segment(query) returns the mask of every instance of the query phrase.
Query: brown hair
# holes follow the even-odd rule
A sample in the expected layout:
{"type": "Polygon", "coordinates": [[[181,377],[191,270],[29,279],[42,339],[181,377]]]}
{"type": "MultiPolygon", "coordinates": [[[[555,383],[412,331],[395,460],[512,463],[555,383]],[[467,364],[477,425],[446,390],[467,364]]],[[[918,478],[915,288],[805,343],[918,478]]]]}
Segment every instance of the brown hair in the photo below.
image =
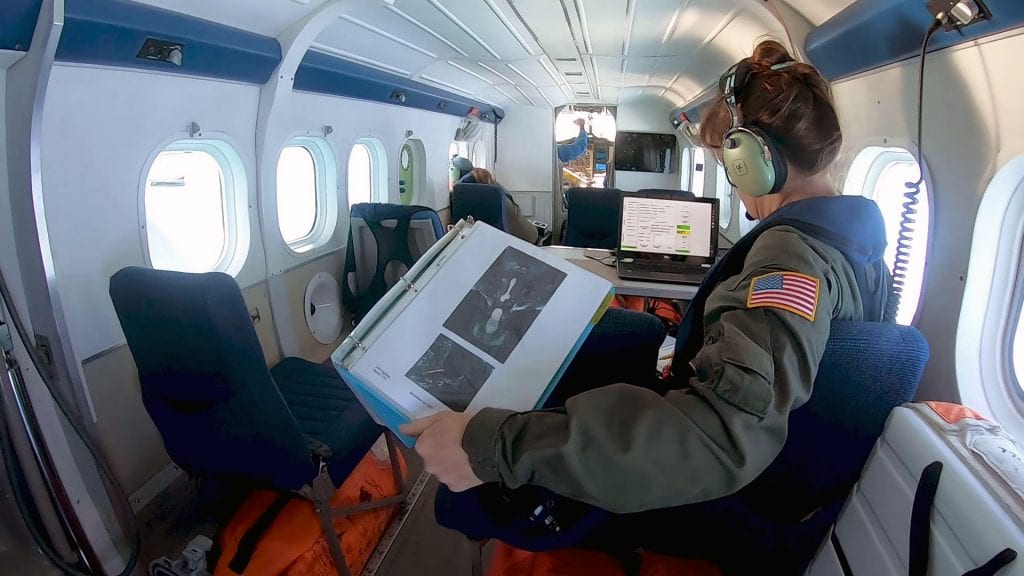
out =
{"type": "Polygon", "coordinates": [[[474,181],[479,184],[496,185],[496,180],[490,171],[482,168],[473,168],[471,171],[474,181]]]}
{"type": "MultiPolygon", "coordinates": [[[[736,94],[736,99],[740,124],[757,127],[764,132],[776,143],[791,166],[807,174],[816,174],[826,169],[837,158],[842,142],[842,135],[829,84],[814,67],[802,62],[779,70],[770,70],[773,65],[795,61],[782,44],[772,39],[760,42],[749,59],[750,71],[745,83],[736,94]]],[[[701,122],[700,137],[704,146],[714,149],[721,148],[723,137],[731,125],[730,111],[720,94],[718,98],[701,122]]]]}

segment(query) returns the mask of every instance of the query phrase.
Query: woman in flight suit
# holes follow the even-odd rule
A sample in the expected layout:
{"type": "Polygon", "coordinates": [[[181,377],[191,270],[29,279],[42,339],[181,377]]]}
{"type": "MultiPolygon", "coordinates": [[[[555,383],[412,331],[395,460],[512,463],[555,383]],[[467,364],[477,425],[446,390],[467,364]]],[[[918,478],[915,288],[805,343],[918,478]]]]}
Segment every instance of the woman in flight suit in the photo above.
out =
{"type": "Polygon", "coordinates": [[[808,400],[833,320],[880,320],[889,289],[888,274],[882,259],[885,243],[885,224],[873,201],[838,194],[827,172],[839,153],[843,138],[828,83],[811,65],[795,62],[780,43],[767,40],[721,78],[720,97],[702,121],[701,140],[723,162],[749,216],[760,221],[743,253],[726,257],[707,276],[680,329],[669,391],[660,394],[637,383],[595,383],[596,388],[571,397],[562,409],[519,413],[487,408],[475,414],[443,413],[407,424],[403,431],[419,437],[415,448],[424,458],[426,469],[456,493],[490,482],[513,488],[531,484],[614,513],[630,513],[681,506],[729,496],[755,479],[773,460],[785,444],[789,414],[808,400]],[[776,224],[807,222],[828,233],[808,234],[799,226],[776,224]]]}

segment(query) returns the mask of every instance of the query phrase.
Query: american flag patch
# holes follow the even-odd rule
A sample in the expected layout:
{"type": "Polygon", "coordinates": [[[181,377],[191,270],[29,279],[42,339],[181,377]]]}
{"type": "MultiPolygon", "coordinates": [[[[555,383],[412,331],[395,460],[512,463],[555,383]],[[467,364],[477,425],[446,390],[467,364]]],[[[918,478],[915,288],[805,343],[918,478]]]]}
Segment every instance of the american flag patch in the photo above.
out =
{"type": "Polygon", "coordinates": [[[810,321],[814,321],[818,299],[819,280],[814,277],[792,272],[776,272],[755,277],[751,282],[747,302],[747,308],[771,307],[790,311],[810,321]]]}

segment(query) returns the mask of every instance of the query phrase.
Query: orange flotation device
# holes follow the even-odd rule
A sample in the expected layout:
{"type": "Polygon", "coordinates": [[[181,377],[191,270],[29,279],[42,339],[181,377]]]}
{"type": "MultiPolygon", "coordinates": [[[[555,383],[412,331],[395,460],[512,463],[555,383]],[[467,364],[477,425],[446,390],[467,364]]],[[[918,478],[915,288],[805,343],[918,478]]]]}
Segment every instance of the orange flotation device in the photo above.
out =
{"type": "MultiPolygon", "coordinates": [[[[258,541],[242,573],[237,572],[230,567],[247,533],[270,507],[282,504],[281,493],[268,490],[255,490],[244,502],[229,522],[221,531],[218,544],[221,552],[213,576],[333,576],[337,574],[320,522],[311,502],[296,495],[288,500],[258,541]]],[[[392,506],[333,520],[351,574],[360,574],[398,509],[392,506]]],[[[333,507],[348,506],[396,495],[398,491],[389,461],[378,459],[372,451],[367,453],[334,495],[332,502],[333,507]]],[[[399,459],[404,477],[407,467],[400,452],[399,459]]]]}

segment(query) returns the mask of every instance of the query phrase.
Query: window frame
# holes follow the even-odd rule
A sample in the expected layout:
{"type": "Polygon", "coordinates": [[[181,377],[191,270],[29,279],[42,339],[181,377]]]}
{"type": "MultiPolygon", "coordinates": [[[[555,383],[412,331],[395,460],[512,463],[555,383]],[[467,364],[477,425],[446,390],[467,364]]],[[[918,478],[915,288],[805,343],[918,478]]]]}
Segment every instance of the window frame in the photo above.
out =
{"type": "Polygon", "coordinates": [[[696,166],[698,162],[698,153],[700,153],[702,166],[701,173],[701,189],[699,192],[695,190],[690,190],[694,195],[700,197],[705,197],[708,164],[707,161],[708,151],[701,147],[696,147],[691,155],[690,178],[690,185],[693,189],[696,172],[696,166]]]}
{"type": "Polygon", "coordinates": [[[146,192],[150,172],[154,163],[162,152],[202,152],[211,156],[219,165],[222,181],[222,205],[225,233],[225,245],[216,265],[205,272],[223,272],[237,278],[247,261],[251,239],[250,216],[250,194],[246,167],[233,140],[225,134],[213,133],[206,136],[198,134],[194,137],[181,134],[165,139],[149,155],[141,170],[138,191],[139,227],[144,265],[154,269],[150,248],[146,207],[146,192]]]}
{"type": "Polygon", "coordinates": [[[995,419],[1015,437],[1024,437],[1024,399],[1013,368],[1013,342],[1024,299],[1024,154],[1019,154],[1003,163],[984,191],[976,216],[972,238],[970,258],[955,339],[956,377],[961,402],[995,419]]]}
{"type": "Polygon", "coordinates": [[[369,153],[370,161],[370,203],[390,203],[390,185],[388,159],[388,155],[383,142],[379,137],[372,135],[359,136],[349,147],[345,160],[345,200],[350,210],[352,206],[350,196],[348,166],[351,160],[352,152],[357,145],[364,145],[369,153]]]}
{"type": "MultiPolygon", "coordinates": [[[[928,264],[931,258],[932,234],[934,227],[934,199],[932,182],[926,161],[920,155],[916,148],[912,146],[867,145],[863,147],[855,154],[843,181],[842,194],[864,197],[878,203],[875,193],[879,180],[884,172],[893,164],[911,161],[917,164],[923,178],[925,197],[918,203],[926,201],[928,206],[928,229],[925,237],[924,260],[921,270],[921,283],[916,307],[909,325],[917,326],[927,293],[928,264]],[[867,195],[869,188],[872,195],[867,195]],[[859,193],[852,190],[859,189],[859,193]]],[[[920,207],[916,219],[921,222],[920,207]]]]}
{"type": "Polygon", "coordinates": [[[275,166],[275,221],[277,221],[278,237],[294,254],[306,254],[328,243],[333,237],[337,226],[338,212],[337,192],[338,188],[338,167],[335,153],[329,142],[324,139],[306,134],[291,137],[284,144],[278,154],[278,164],[285,148],[295,146],[304,148],[311,156],[313,160],[316,190],[316,213],[313,227],[307,235],[289,242],[284,239],[279,220],[280,214],[280,191],[277,187],[277,166],[275,166]],[[334,202],[328,191],[334,190],[334,202]]]}
{"type": "Polygon", "coordinates": [[[691,147],[689,146],[681,146],[681,150],[680,155],[681,159],[680,166],[685,167],[680,170],[680,186],[682,191],[692,192],[690,189],[693,172],[692,165],[693,163],[691,147]]]}

